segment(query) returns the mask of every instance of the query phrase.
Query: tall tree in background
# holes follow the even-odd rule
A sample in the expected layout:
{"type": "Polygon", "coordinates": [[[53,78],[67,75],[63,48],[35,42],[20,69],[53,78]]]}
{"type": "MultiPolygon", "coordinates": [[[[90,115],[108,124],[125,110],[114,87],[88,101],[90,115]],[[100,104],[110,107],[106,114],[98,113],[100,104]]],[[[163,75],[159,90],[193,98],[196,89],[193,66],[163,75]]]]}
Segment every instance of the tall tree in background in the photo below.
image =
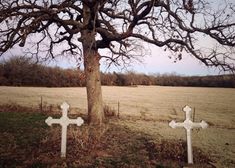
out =
{"type": "Polygon", "coordinates": [[[225,71],[234,69],[235,23],[235,5],[233,0],[210,0],[212,1],[204,0],[0,0],[0,54],[2,55],[15,46],[26,47],[30,48],[29,53],[37,58],[54,58],[59,50],[63,55],[72,54],[84,61],[86,80],[89,122],[92,124],[101,124],[103,120],[102,95],[101,90],[100,69],[100,59],[104,58],[111,63],[118,64],[142,54],[140,40],[163,48],[168,51],[172,51],[175,60],[180,60],[185,56],[191,55],[206,65],[218,67],[225,71]],[[201,39],[210,40],[211,44],[210,48],[201,47],[200,44],[201,39]],[[100,55],[101,48],[111,52],[110,54],[100,55]]]}

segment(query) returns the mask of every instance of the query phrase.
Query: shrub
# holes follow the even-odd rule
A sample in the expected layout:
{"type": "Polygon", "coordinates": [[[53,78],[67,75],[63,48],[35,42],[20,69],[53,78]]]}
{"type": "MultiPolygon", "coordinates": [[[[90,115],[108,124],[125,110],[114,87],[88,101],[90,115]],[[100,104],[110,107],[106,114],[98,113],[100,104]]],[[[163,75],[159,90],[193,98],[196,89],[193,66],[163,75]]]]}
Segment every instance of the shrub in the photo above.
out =
{"type": "Polygon", "coordinates": [[[105,117],[113,117],[117,116],[117,113],[115,109],[111,107],[106,104],[103,106],[103,108],[105,117]]]}

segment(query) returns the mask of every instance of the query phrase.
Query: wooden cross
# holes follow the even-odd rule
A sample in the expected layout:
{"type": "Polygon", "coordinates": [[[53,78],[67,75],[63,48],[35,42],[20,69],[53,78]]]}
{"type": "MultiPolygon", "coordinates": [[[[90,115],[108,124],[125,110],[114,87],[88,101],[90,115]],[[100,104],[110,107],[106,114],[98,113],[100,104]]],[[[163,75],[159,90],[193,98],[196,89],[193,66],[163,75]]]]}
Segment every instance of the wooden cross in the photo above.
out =
{"type": "Polygon", "coordinates": [[[82,118],[80,117],[79,117],[76,119],[71,119],[67,117],[67,115],[69,107],[68,103],[64,102],[63,102],[61,106],[62,112],[62,117],[58,119],[53,119],[52,117],[48,117],[45,121],[50,127],[53,124],[60,124],[62,127],[61,145],[61,157],[66,157],[66,149],[67,133],[67,126],[70,124],[77,124],[77,126],[81,126],[84,122],[82,118]]]}
{"type": "Polygon", "coordinates": [[[183,109],[183,110],[185,113],[185,118],[186,118],[184,122],[178,123],[176,123],[173,119],[169,124],[169,126],[173,128],[182,127],[184,127],[186,129],[187,139],[187,148],[188,158],[188,162],[189,164],[193,164],[193,159],[192,148],[191,133],[191,129],[196,128],[203,128],[203,129],[208,127],[208,124],[204,121],[203,120],[199,123],[195,123],[191,121],[191,108],[189,106],[185,106],[183,109]]]}

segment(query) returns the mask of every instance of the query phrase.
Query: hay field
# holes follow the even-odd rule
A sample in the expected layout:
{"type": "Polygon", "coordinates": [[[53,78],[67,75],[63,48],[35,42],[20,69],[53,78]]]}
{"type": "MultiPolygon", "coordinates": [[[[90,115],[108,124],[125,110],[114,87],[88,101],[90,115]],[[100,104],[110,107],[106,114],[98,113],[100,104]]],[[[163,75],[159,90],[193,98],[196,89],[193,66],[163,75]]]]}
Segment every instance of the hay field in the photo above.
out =
{"type": "MultiPolygon", "coordinates": [[[[235,89],[213,88],[174,87],[146,86],[130,87],[110,87],[102,86],[104,103],[109,105],[117,110],[119,101],[120,105],[120,115],[140,116],[146,119],[156,120],[184,119],[184,114],[182,111],[183,106],[188,105],[195,109],[195,119],[202,119],[206,120],[214,125],[231,128],[234,127],[235,119],[235,89]]],[[[44,104],[60,105],[63,101],[67,101],[70,104],[72,108],[78,108],[85,111],[87,109],[86,92],[85,88],[53,88],[31,87],[0,87],[0,104],[11,103],[16,103],[25,106],[39,106],[42,96],[44,104]]]]}
{"type": "MultiPolygon", "coordinates": [[[[205,120],[210,125],[208,129],[202,130],[195,130],[193,133],[193,145],[199,147],[207,152],[211,157],[215,166],[222,167],[235,167],[235,89],[213,88],[172,87],[149,86],[127,87],[106,87],[103,88],[103,97],[104,103],[109,105],[117,110],[118,102],[120,103],[120,115],[123,120],[119,120],[118,123],[126,126],[136,131],[139,131],[147,133],[156,138],[157,141],[163,139],[185,139],[185,132],[181,129],[172,129],[168,126],[168,122],[174,119],[181,122],[184,118],[184,114],[181,110],[183,106],[188,105],[195,109],[195,121],[205,120]]],[[[86,100],[86,92],[85,88],[51,88],[15,87],[0,87],[0,103],[3,104],[11,102],[26,106],[39,106],[41,97],[43,97],[43,103],[56,105],[66,100],[70,104],[72,108],[77,108],[81,111],[85,112],[87,103],[86,100]]]]}

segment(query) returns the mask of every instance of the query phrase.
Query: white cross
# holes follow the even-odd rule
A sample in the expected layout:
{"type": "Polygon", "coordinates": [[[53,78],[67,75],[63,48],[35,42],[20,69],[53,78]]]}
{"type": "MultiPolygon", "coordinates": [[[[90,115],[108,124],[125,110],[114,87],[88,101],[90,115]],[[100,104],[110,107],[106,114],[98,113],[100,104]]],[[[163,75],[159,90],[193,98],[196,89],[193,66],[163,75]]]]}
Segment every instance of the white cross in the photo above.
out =
{"type": "Polygon", "coordinates": [[[191,108],[189,106],[185,106],[183,109],[184,113],[185,111],[185,116],[186,118],[184,122],[182,123],[183,122],[179,123],[176,123],[173,119],[169,124],[169,126],[173,128],[182,127],[184,127],[186,129],[187,139],[187,147],[188,159],[188,163],[191,164],[193,163],[192,145],[191,136],[191,129],[196,128],[201,128],[199,127],[203,128],[203,129],[208,127],[208,124],[204,121],[203,120],[199,123],[195,123],[191,121],[191,108]]]}
{"type": "Polygon", "coordinates": [[[79,117],[76,119],[71,119],[67,117],[68,109],[69,109],[69,105],[65,102],[63,102],[61,106],[60,106],[62,110],[62,117],[59,119],[53,119],[52,117],[48,117],[45,121],[50,127],[53,124],[60,124],[62,127],[61,145],[61,157],[66,157],[66,144],[67,138],[66,140],[67,134],[67,126],[70,124],[77,124],[77,126],[81,126],[84,122],[82,118],[80,117],[79,117]]]}

